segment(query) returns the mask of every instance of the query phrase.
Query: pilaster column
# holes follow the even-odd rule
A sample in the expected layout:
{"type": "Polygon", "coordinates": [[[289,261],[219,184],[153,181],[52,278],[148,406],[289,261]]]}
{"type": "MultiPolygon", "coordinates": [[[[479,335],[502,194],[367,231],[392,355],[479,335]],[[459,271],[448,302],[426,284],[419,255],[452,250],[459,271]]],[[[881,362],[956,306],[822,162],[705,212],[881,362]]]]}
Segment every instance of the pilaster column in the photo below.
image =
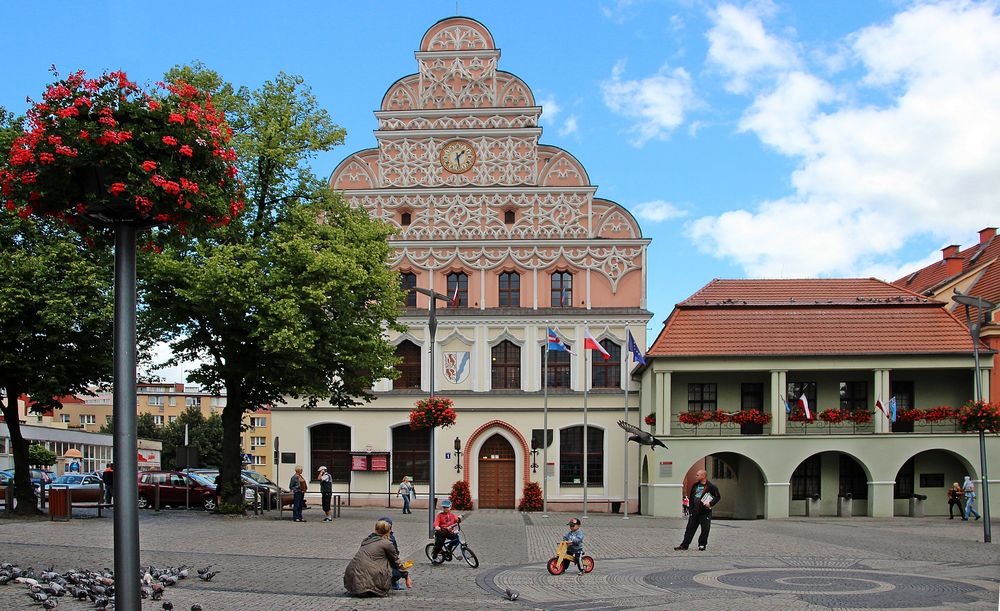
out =
{"type": "Polygon", "coordinates": [[[873,416],[873,429],[874,433],[891,433],[891,428],[886,413],[888,413],[888,405],[890,397],[890,371],[886,369],[877,369],[873,371],[874,377],[873,392],[874,390],[874,400],[881,400],[882,405],[885,412],[875,409],[873,416]]]}
{"type": "MultiPolygon", "coordinates": [[[[982,400],[990,403],[991,390],[990,381],[992,373],[992,369],[988,368],[980,368],[980,384],[982,400]]],[[[979,355],[982,360],[984,355],[979,355]]]]}
{"type": "MultiPolygon", "coordinates": [[[[783,370],[771,370],[771,377],[770,407],[771,417],[771,435],[786,435],[787,414],[785,406],[782,401],[782,397],[785,391],[786,385],[786,376],[787,372],[783,370]]],[[[785,515],[787,518],[787,501],[786,499],[785,515]]]]}
{"type": "Polygon", "coordinates": [[[656,421],[656,435],[669,435],[671,431],[671,395],[672,373],[668,371],[666,372],[656,372],[656,384],[654,390],[654,394],[656,421]]]}
{"type": "Polygon", "coordinates": [[[790,482],[765,483],[765,500],[764,515],[765,519],[785,518],[789,517],[790,488],[790,482]]]}
{"type": "Polygon", "coordinates": [[[894,513],[894,489],[895,481],[868,481],[868,515],[871,517],[892,517],[894,513]]]}

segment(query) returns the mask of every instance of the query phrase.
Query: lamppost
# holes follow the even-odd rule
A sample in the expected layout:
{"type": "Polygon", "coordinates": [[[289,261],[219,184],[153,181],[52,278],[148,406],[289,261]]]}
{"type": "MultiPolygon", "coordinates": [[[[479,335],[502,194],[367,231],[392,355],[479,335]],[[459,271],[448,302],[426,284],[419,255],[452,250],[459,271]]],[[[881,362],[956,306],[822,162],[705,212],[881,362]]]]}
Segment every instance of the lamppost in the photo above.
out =
{"type": "MultiPolygon", "coordinates": [[[[438,300],[450,302],[449,296],[432,290],[419,287],[414,287],[409,290],[429,296],[429,310],[428,327],[430,343],[430,364],[429,387],[429,397],[434,398],[435,367],[435,339],[437,326],[436,309],[436,304],[438,300]]],[[[430,432],[429,453],[429,471],[428,518],[428,527],[429,537],[434,537],[434,530],[433,526],[435,507],[435,438],[433,427],[430,432]]]]}
{"type": "Polygon", "coordinates": [[[462,453],[461,448],[462,447],[460,438],[456,437],[454,441],[454,448],[456,456],[456,463],[455,467],[456,471],[460,472],[462,468],[460,461],[462,453]]]}
{"type": "MultiPolygon", "coordinates": [[[[979,350],[980,334],[982,326],[986,321],[986,311],[991,311],[996,308],[997,304],[985,300],[980,297],[963,294],[956,289],[952,298],[956,302],[965,306],[967,324],[969,328],[973,343],[975,370],[975,399],[977,403],[983,400],[982,394],[979,350]],[[970,307],[978,308],[975,321],[971,320],[970,307]]],[[[991,543],[991,533],[985,436],[984,431],[981,427],[979,433],[981,472],[981,491],[983,502],[983,515],[984,543],[991,543]]]]}
{"type": "Polygon", "coordinates": [[[537,472],[537,454],[539,453],[538,444],[538,439],[534,436],[532,436],[531,445],[532,463],[531,468],[533,474],[537,472]]]}

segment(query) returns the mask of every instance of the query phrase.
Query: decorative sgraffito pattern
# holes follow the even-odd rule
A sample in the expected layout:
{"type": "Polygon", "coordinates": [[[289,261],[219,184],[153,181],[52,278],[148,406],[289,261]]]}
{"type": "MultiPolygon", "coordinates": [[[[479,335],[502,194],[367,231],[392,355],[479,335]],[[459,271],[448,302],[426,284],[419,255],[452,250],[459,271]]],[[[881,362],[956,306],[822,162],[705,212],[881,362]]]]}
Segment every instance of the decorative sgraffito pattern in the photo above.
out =
{"type": "Polygon", "coordinates": [[[514,115],[498,115],[476,116],[471,115],[435,117],[410,117],[402,118],[398,117],[384,118],[379,121],[379,129],[385,131],[415,130],[476,129],[509,129],[537,127],[536,117],[524,114],[514,115]]]}
{"type": "Polygon", "coordinates": [[[458,25],[444,28],[433,37],[428,44],[428,51],[459,51],[488,49],[488,43],[480,32],[466,25],[458,25]]]}
{"type": "Polygon", "coordinates": [[[469,58],[447,57],[419,60],[419,76],[420,80],[418,104],[420,108],[461,108],[496,107],[496,57],[489,58],[473,57],[469,58]]]}
{"type": "Polygon", "coordinates": [[[381,139],[379,149],[379,182],[381,187],[442,186],[513,186],[535,183],[537,171],[536,145],[532,137],[481,137],[468,139],[476,150],[478,161],[471,171],[461,174],[453,174],[442,171],[438,158],[441,148],[450,138],[413,138],[381,139]]]}

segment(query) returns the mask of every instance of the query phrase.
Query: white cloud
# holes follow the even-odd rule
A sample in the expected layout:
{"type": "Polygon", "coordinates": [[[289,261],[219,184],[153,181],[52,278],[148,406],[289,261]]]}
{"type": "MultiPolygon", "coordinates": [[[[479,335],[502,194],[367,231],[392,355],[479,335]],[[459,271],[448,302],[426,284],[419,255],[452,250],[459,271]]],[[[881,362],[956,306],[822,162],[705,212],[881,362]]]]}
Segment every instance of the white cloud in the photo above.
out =
{"type": "Polygon", "coordinates": [[[553,96],[549,96],[537,103],[543,109],[541,117],[542,122],[550,123],[555,120],[556,116],[560,113],[561,108],[553,96]]]}
{"type": "Polygon", "coordinates": [[[663,200],[653,200],[655,201],[646,202],[635,205],[632,210],[637,217],[654,222],[661,222],[667,220],[686,216],[687,212],[683,210],[674,204],[663,200]]]}
{"type": "Polygon", "coordinates": [[[187,383],[187,377],[190,372],[196,369],[200,366],[201,362],[182,362],[174,366],[168,366],[156,367],[156,365],[163,363],[170,359],[173,354],[169,344],[165,343],[160,343],[153,347],[152,360],[150,366],[142,368],[144,372],[158,376],[164,381],[170,383],[177,383],[182,382],[187,383]]]}
{"type": "Polygon", "coordinates": [[[995,4],[946,1],[910,6],[885,24],[864,29],[846,40],[849,57],[863,69],[862,90],[854,83],[827,83],[802,71],[788,70],[774,76],[770,89],[762,90],[741,120],[741,129],[756,133],[764,143],[799,161],[791,180],[793,191],[786,197],[746,209],[698,219],[689,228],[690,235],[705,250],[737,262],[752,276],[852,275],[871,270],[895,273],[891,259],[910,238],[930,235],[944,242],[962,242],[983,226],[995,224],[1000,212],[1000,89],[1000,21],[995,4]],[[867,98],[880,103],[852,101],[867,98]]]}
{"type": "Polygon", "coordinates": [[[774,10],[770,2],[759,2],[742,8],[729,4],[722,4],[708,15],[714,24],[707,34],[709,44],[708,59],[730,78],[726,86],[732,92],[741,93],[746,91],[753,77],[763,73],[792,69],[799,64],[798,53],[791,43],[767,34],[761,19],[774,10]]]}
{"type": "Polygon", "coordinates": [[[640,145],[653,138],[664,139],[683,122],[685,113],[695,102],[690,75],[682,68],[670,69],[665,65],[657,74],[638,80],[622,80],[621,76],[624,71],[624,62],[619,62],[613,69],[611,78],[601,84],[604,101],[607,107],[614,112],[636,120],[631,129],[638,135],[635,144],[640,145]]]}
{"type": "Polygon", "coordinates": [[[607,18],[617,23],[623,23],[635,13],[633,7],[638,0],[614,0],[611,2],[600,4],[601,13],[607,18]]]}
{"type": "Polygon", "coordinates": [[[558,132],[560,136],[567,136],[576,133],[578,129],[578,120],[576,115],[572,115],[567,117],[563,124],[559,129],[558,132]]]}

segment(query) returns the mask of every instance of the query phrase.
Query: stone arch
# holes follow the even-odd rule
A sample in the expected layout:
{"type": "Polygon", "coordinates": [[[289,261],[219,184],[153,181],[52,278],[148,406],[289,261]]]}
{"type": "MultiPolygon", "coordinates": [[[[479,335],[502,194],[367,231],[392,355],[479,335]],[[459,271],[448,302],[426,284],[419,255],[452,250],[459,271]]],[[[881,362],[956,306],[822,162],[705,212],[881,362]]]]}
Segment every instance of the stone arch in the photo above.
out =
{"type": "MultiPolygon", "coordinates": [[[[927,447],[914,450],[899,466],[894,477],[896,484],[893,488],[893,516],[909,516],[909,498],[915,494],[927,497],[921,504],[925,515],[947,515],[948,509],[944,494],[953,482],[963,483],[964,476],[969,475],[979,489],[980,482],[974,465],[963,455],[949,448],[941,447],[927,447]],[[897,497],[897,490],[902,494],[897,497]]],[[[976,509],[981,511],[981,505],[977,497],[976,509]]]]}
{"type": "Polygon", "coordinates": [[[722,497],[714,512],[719,518],[752,519],[763,518],[766,512],[767,474],[759,462],[747,454],[739,451],[721,449],[696,459],[682,477],[681,496],[688,494],[696,471],[703,468],[707,471],[708,479],[717,485],[722,497]]]}
{"type": "Polygon", "coordinates": [[[795,464],[788,478],[789,515],[807,515],[808,500],[804,498],[795,499],[796,494],[808,496],[819,495],[819,514],[827,516],[838,515],[838,504],[842,486],[850,487],[852,481],[857,487],[853,493],[852,514],[862,515],[870,513],[874,501],[870,483],[874,480],[873,470],[863,457],[842,448],[830,447],[811,451],[797,461],[790,459],[786,464],[795,464]],[[855,467],[860,467],[860,474],[855,471],[855,467]],[[859,505],[864,502],[864,509],[859,505]]]}
{"type": "Polygon", "coordinates": [[[515,450],[519,450],[521,455],[521,490],[516,491],[516,495],[519,499],[524,484],[527,480],[527,475],[530,471],[530,447],[521,432],[511,424],[498,419],[494,419],[485,423],[476,429],[467,439],[465,444],[466,451],[463,456],[464,481],[471,486],[470,475],[470,469],[474,456],[474,450],[480,442],[486,438],[486,434],[498,429],[504,431],[516,441],[515,450]]]}

